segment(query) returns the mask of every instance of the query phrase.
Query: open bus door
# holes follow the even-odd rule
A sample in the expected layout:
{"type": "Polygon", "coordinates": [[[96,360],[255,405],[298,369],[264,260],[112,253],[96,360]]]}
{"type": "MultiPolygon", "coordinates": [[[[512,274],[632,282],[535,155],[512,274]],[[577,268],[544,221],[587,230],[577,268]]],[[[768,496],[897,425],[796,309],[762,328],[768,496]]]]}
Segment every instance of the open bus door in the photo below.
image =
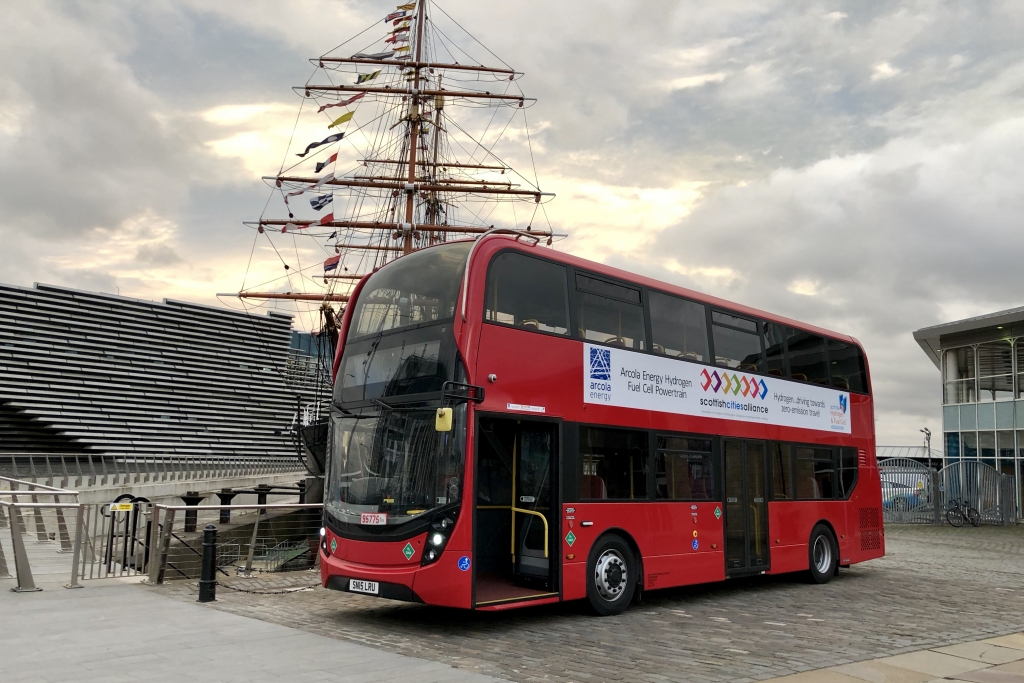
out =
{"type": "Polygon", "coordinates": [[[475,592],[477,606],[557,595],[557,542],[553,535],[557,530],[558,427],[556,423],[544,421],[481,417],[478,427],[474,540],[476,561],[475,592]]]}

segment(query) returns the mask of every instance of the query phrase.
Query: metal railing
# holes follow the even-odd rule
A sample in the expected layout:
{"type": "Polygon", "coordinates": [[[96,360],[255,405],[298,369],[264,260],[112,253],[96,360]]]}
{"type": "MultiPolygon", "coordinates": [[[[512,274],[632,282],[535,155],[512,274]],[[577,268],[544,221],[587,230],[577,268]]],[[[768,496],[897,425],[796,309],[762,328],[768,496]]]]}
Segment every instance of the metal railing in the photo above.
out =
{"type": "MultiPolygon", "coordinates": [[[[49,543],[58,542],[60,547],[58,553],[72,552],[71,582],[65,587],[78,589],[78,569],[84,524],[82,506],[78,501],[78,492],[20,480],[0,475],[0,513],[0,527],[9,527],[17,581],[14,592],[32,592],[40,590],[36,585],[31,566],[28,549],[31,536],[35,535],[35,545],[52,547],[49,543]],[[65,514],[66,510],[74,510],[74,538],[70,535],[65,514]],[[52,514],[54,532],[48,532],[45,516],[52,514]],[[33,530],[29,529],[22,511],[31,514],[33,530]],[[61,501],[62,496],[74,498],[74,502],[61,501]],[[29,503],[19,499],[29,497],[29,503]],[[53,498],[50,502],[41,498],[53,498]]],[[[10,577],[5,555],[0,542],[0,577],[10,577]]]]}
{"type": "Polygon", "coordinates": [[[216,572],[227,577],[233,571],[240,575],[308,568],[315,566],[317,560],[322,504],[288,503],[269,504],[192,506],[176,505],[149,505],[148,536],[146,546],[154,550],[147,565],[148,581],[153,584],[162,584],[167,580],[200,578],[202,528],[209,523],[217,526],[216,572]]]}
{"type": "Polygon", "coordinates": [[[882,491],[883,516],[886,523],[909,523],[942,524],[946,522],[946,513],[954,500],[960,500],[979,511],[981,524],[1007,525],[1016,521],[1015,498],[1012,476],[1004,475],[985,463],[972,460],[954,461],[937,471],[918,461],[905,458],[892,458],[878,462],[882,491]]]}
{"type": "Polygon", "coordinates": [[[59,454],[9,454],[0,454],[0,475],[20,480],[47,481],[51,486],[59,481],[64,488],[74,482],[77,487],[139,484],[286,473],[305,472],[305,467],[297,457],[255,456],[126,456],[59,454]]]}

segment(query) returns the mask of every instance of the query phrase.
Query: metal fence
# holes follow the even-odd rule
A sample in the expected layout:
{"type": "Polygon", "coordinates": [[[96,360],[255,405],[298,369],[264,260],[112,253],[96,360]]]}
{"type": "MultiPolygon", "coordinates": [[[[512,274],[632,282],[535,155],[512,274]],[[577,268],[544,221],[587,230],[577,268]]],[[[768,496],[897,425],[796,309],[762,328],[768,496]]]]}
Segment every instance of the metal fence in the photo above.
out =
{"type": "Polygon", "coordinates": [[[882,492],[883,516],[885,523],[912,523],[941,524],[945,522],[946,512],[955,500],[962,500],[980,512],[982,524],[1013,524],[1016,518],[1013,477],[1001,474],[994,468],[982,462],[967,460],[955,461],[937,471],[915,460],[903,458],[893,458],[879,461],[882,492]]]}
{"type": "Polygon", "coordinates": [[[315,566],[318,559],[319,530],[321,525],[322,504],[272,504],[213,506],[150,505],[149,544],[155,550],[147,566],[150,583],[160,584],[167,580],[200,578],[202,531],[208,523],[218,529],[216,551],[217,572],[224,576],[309,569],[315,566]]]}
{"type": "MultiPolygon", "coordinates": [[[[34,564],[38,573],[59,573],[67,576],[67,562],[61,555],[68,553],[71,557],[71,580],[67,587],[72,588],[79,587],[75,569],[78,565],[83,526],[82,507],[77,500],[78,492],[0,476],[0,529],[7,527],[10,532],[10,549],[17,579],[16,592],[32,592],[38,590],[33,573],[34,564]],[[73,536],[68,524],[69,518],[73,525],[73,536]]],[[[4,544],[0,541],[0,577],[11,577],[4,544]]]]}
{"type": "Polygon", "coordinates": [[[0,475],[0,529],[10,533],[0,533],[0,578],[17,576],[17,591],[37,591],[37,577],[71,579],[65,586],[73,589],[92,579],[140,576],[160,584],[166,579],[199,578],[203,526],[213,523],[219,530],[216,557],[219,573],[253,574],[306,569],[316,566],[322,504],[259,503],[251,505],[208,506],[160,505],[124,493],[112,502],[100,504],[80,503],[78,492],[0,475]]]}
{"type": "Polygon", "coordinates": [[[282,473],[305,472],[306,468],[297,458],[213,456],[135,456],[2,454],[0,458],[0,475],[20,480],[45,481],[51,486],[74,487],[138,484],[261,475],[282,473]]]}

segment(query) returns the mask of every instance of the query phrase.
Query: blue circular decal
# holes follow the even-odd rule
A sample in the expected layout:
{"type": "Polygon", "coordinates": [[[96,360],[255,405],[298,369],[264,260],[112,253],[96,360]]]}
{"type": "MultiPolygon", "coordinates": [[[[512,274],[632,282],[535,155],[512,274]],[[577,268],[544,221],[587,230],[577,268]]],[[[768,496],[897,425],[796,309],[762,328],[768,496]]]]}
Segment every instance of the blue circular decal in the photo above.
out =
{"type": "Polygon", "coordinates": [[[692,542],[692,548],[693,550],[697,550],[699,546],[698,540],[695,537],[692,542]]]}
{"type": "Polygon", "coordinates": [[[467,571],[470,568],[471,564],[470,558],[467,556],[462,556],[458,561],[458,568],[463,571],[467,571]]]}

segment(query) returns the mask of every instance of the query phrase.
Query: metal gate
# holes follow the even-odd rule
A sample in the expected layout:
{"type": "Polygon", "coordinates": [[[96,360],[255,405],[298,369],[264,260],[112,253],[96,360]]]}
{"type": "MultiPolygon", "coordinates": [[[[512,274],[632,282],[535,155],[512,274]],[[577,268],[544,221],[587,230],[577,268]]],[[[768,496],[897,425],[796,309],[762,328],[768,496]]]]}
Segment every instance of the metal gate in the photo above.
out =
{"type": "Polygon", "coordinates": [[[950,464],[940,470],[939,477],[942,496],[942,507],[944,512],[954,499],[964,499],[967,505],[978,510],[983,524],[1011,524],[1015,515],[1015,498],[1013,494],[1012,477],[1000,474],[994,467],[975,460],[961,460],[950,464]]]}
{"type": "Polygon", "coordinates": [[[934,470],[923,464],[914,460],[905,458],[890,458],[879,462],[878,466],[881,480],[883,513],[884,523],[908,523],[933,524],[940,520],[939,512],[944,509],[939,499],[939,490],[938,475],[934,470]]]}

